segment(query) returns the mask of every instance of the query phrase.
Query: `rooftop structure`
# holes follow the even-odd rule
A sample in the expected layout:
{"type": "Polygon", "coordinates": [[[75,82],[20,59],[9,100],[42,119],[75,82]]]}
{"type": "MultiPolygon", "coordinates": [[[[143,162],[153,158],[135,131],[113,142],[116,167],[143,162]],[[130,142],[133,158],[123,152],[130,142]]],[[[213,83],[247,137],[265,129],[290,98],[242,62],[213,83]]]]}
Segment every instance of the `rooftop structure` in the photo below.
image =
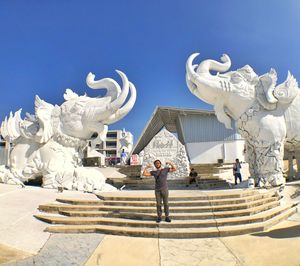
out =
{"type": "Polygon", "coordinates": [[[179,140],[186,148],[189,159],[191,163],[216,163],[221,161],[226,162],[233,162],[237,157],[243,160],[244,141],[238,133],[236,129],[227,129],[223,124],[218,121],[216,116],[213,111],[191,109],[187,108],[165,107],[157,106],[151,117],[148,121],[133,150],[133,153],[140,153],[157,133],[163,128],[164,128],[176,135],[179,140]]]}

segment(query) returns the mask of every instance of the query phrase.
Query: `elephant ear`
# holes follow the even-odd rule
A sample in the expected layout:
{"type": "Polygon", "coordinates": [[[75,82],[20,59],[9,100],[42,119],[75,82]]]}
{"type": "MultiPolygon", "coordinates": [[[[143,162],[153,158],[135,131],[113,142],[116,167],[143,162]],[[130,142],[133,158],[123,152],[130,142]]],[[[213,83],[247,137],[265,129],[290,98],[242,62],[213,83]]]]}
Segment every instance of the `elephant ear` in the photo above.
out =
{"type": "Polygon", "coordinates": [[[40,143],[44,143],[48,141],[52,136],[54,132],[53,133],[52,120],[52,112],[54,108],[54,106],[42,100],[36,94],[35,101],[35,113],[38,120],[39,125],[39,129],[37,133],[36,132],[37,139],[40,143]]]}
{"type": "Polygon", "coordinates": [[[274,89],[274,95],[278,100],[281,103],[291,103],[297,95],[299,92],[298,83],[297,81],[289,71],[288,72],[288,73],[286,81],[279,85],[274,89]]]}
{"type": "Polygon", "coordinates": [[[264,109],[268,110],[272,110],[276,109],[277,105],[278,99],[275,98],[273,94],[274,90],[277,80],[277,74],[275,70],[271,68],[270,72],[263,75],[259,77],[259,79],[256,85],[256,93],[258,101],[263,107],[264,109]]]}
{"type": "Polygon", "coordinates": [[[74,93],[71,89],[68,88],[68,90],[67,88],[64,94],[64,98],[66,101],[78,98],[79,97],[78,94],[74,93]]]}

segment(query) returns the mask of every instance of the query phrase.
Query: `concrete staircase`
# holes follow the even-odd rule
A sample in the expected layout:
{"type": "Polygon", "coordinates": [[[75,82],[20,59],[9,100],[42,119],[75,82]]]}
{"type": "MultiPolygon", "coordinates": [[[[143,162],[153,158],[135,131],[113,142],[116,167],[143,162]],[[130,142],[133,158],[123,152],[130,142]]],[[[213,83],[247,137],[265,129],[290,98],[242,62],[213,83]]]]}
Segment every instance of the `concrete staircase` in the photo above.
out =
{"type": "Polygon", "coordinates": [[[96,232],[109,234],[150,237],[169,238],[185,238],[226,236],[244,234],[263,231],[285,219],[296,212],[296,206],[290,205],[281,206],[274,190],[248,190],[188,191],[170,191],[169,199],[171,223],[162,222],[156,223],[156,213],[155,200],[153,191],[123,191],[111,193],[98,193],[98,200],[67,199],[59,198],[56,203],[40,205],[39,209],[42,213],[34,216],[40,220],[55,225],[47,227],[46,231],[54,233],[87,233],[96,232]]]}
{"type": "Polygon", "coordinates": [[[216,163],[214,164],[191,164],[190,167],[195,169],[201,177],[206,178],[212,177],[221,173],[225,170],[226,170],[230,169],[232,173],[232,163],[226,163],[220,164],[216,163]]]}
{"type": "MultiPolygon", "coordinates": [[[[155,185],[154,178],[152,177],[145,177],[141,178],[137,177],[136,178],[130,177],[131,178],[125,177],[127,178],[108,178],[106,182],[118,188],[124,187],[125,190],[153,190],[155,185]]],[[[214,189],[227,188],[229,187],[228,183],[224,180],[216,178],[211,177],[211,178],[200,179],[197,188],[195,183],[189,185],[189,189],[214,189]]],[[[168,185],[169,189],[176,190],[183,190],[187,189],[186,186],[186,179],[168,179],[168,185]]]]}
{"type": "MultiPolygon", "coordinates": [[[[200,177],[199,180],[199,186],[196,188],[195,184],[191,184],[190,188],[198,189],[212,189],[229,188],[227,181],[222,179],[218,176],[223,170],[228,168],[232,169],[232,164],[227,165],[225,164],[192,164],[189,168],[194,168],[198,173],[200,177]]],[[[141,169],[141,165],[135,166],[123,166],[119,168],[119,172],[126,175],[126,178],[107,178],[107,183],[111,184],[118,188],[125,186],[124,189],[133,190],[154,190],[154,181],[153,177],[140,177],[141,169]]],[[[177,190],[181,190],[186,189],[186,182],[185,177],[181,179],[169,179],[168,182],[169,189],[177,190]]]]}
{"type": "Polygon", "coordinates": [[[128,177],[140,177],[141,169],[141,165],[127,165],[119,167],[119,172],[127,176],[128,177]]]}

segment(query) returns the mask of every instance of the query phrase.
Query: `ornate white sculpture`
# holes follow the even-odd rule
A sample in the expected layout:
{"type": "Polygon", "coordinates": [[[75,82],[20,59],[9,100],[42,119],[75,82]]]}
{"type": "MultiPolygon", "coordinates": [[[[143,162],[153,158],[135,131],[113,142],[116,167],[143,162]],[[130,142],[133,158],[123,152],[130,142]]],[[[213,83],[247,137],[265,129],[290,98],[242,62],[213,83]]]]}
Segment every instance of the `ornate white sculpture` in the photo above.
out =
{"type": "Polygon", "coordinates": [[[142,162],[142,166],[141,173],[148,164],[152,165],[154,170],[154,161],[158,159],[162,162],[163,166],[169,161],[175,164],[177,169],[174,173],[169,173],[168,178],[171,179],[183,178],[189,176],[189,162],[184,145],[170,132],[166,129],[162,129],[157,135],[153,137],[149,143],[140,154],[143,154],[142,162]]]}
{"type": "Polygon", "coordinates": [[[108,89],[104,97],[91,98],[86,95],[79,96],[68,88],[64,95],[65,102],[61,106],[49,104],[36,96],[35,103],[35,115],[28,114],[24,120],[21,119],[21,109],[7,119],[7,116],[1,126],[1,133],[5,140],[13,144],[8,169],[2,166],[0,173],[0,182],[15,184],[21,184],[25,181],[41,176],[43,177],[43,187],[48,188],[62,187],[69,189],[89,191],[98,190],[109,190],[114,188],[105,183],[105,178],[98,170],[81,167],[81,160],[83,156],[83,150],[90,139],[96,136],[103,141],[106,136],[108,125],[118,121],[128,114],[136,101],[136,91],[134,86],[121,71],[116,71],[121,77],[123,84],[122,90],[115,80],[108,78],[95,81],[93,73],[89,73],[86,80],[89,87],[93,89],[108,89]],[[130,98],[126,101],[130,89],[130,98]]]}
{"type": "Polygon", "coordinates": [[[221,56],[221,63],[213,60],[204,60],[198,65],[193,65],[193,60],[199,55],[195,53],[188,58],[186,65],[186,79],[188,87],[193,94],[202,100],[213,105],[218,119],[220,122],[224,123],[227,128],[231,128],[232,119],[236,121],[236,125],[239,131],[246,141],[246,155],[252,177],[259,181],[265,186],[275,186],[284,184],[283,171],[283,147],[288,150],[296,150],[300,151],[300,121],[299,117],[300,107],[300,99],[298,85],[296,80],[289,72],[286,81],[276,86],[277,78],[276,70],[271,69],[269,73],[259,76],[255,73],[251,67],[247,65],[240,69],[222,74],[211,75],[210,71],[226,72],[230,68],[231,64],[230,58],[226,55],[221,56]]]}

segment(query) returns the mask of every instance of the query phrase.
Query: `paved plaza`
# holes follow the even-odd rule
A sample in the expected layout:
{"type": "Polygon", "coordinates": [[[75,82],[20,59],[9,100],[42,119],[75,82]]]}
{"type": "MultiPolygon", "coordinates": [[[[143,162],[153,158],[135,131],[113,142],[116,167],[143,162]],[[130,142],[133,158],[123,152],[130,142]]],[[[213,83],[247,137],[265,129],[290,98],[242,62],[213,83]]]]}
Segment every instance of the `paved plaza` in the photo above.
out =
{"type": "MultiPolygon", "coordinates": [[[[59,193],[55,190],[32,187],[21,188],[16,186],[0,184],[0,207],[1,211],[0,222],[0,264],[8,265],[91,265],[112,266],[131,265],[144,266],[215,265],[287,265],[296,266],[300,265],[300,215],[299,211],[287,220],[273,227],[269,231],[249,235],[215,238],[183,239],[166,239],[117,236],[92,233],[82,234],[51,234],[43,231],[49,225],[36,219],[32,216],[39,213],[37,208],[40,204],[53,202],[57,197],[89,199],[98,199],[94,194],[72,191],[66,191],[59,193]]],[[[112,175],[112,170],[106,169],[106,174],[112,175]]]]}

